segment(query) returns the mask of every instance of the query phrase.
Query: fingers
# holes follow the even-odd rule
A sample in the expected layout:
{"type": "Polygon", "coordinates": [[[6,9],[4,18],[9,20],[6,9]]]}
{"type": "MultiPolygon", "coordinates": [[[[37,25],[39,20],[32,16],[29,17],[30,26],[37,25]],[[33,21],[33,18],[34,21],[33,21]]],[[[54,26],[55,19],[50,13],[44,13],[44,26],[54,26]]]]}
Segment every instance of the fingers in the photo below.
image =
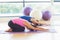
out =
{"type": "Polygon", "coordinates": [[[48,32],[50,30],[47,29],[45,29],[43,30],[40,31],[48,32]]]}
{"type": "Polygon", "coordinates": [[[50,29],[39,28],[39,31],[43,31],[48,32],[49,30],[50,29]]]}

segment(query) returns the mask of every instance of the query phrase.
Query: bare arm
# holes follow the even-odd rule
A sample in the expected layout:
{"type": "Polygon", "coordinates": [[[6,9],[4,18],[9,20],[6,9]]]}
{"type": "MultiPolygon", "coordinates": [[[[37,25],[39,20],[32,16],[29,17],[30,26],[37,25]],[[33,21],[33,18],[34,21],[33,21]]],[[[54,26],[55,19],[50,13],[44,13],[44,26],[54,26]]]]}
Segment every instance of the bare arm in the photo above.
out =
{"type": "Polygon", "coordinates": [[[36,23],[35,24],[37,23],[38,25],[39,21],[32,17],[31,19],[32,23],[36,23]]]}
{"type": "Polygon", "coordinates": [[[50,25],[50,21],[38,20],[34,18],[31,18],[32,23],[35,24],[39,24],[46,25],[50,25]]]}
{"type": "Polygon", "coordinates": [[[39,21],[38,25],[39,24],[48,25],[46,26],[50,25],[50,21],[39,21]]]}
{"type": "Polygon", "coordinates": [[[41,28],[36,27],[38,28],[36,28],[31,25],[28,21],[24,21],[24,24],[27,28],[35,30],[46,31],[47,31],[47,29],[41,28]]]}

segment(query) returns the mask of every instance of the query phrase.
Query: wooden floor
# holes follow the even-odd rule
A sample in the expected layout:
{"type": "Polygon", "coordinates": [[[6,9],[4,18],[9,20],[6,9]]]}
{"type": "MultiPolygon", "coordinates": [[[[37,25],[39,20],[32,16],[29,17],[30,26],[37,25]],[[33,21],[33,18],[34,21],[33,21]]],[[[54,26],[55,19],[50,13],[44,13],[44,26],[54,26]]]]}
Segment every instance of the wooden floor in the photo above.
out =
{"type": "Polygon", "coordinates": [[[56,33],[46,32],[36,32],[24,33],[9,33],[1,32],[1,30],[3,30],[8,29],[7,22],[4,22],[3,20],[1,21],[0,19],[0,40],[60,40],[60,18],[59,20],[60,16],[60,15],[54,15],[56,16],[52,16],[52,23],[51,21],[52,26],[50,27],[53,27],[56,31],[56,33]],[[3,23],[1,22],[3,21],[3,23]]]}
{"type": "Polygon", "coordinates": [[[53,36],[51,36],[55,33],[47,32],[28,32],[22,33],[24,32],[20,33],[16,33],[18,32],[13,33],[9,32],[11,33],[3,32],[1,33],[0,34],[0,40],[53,40],[53,36]]]}

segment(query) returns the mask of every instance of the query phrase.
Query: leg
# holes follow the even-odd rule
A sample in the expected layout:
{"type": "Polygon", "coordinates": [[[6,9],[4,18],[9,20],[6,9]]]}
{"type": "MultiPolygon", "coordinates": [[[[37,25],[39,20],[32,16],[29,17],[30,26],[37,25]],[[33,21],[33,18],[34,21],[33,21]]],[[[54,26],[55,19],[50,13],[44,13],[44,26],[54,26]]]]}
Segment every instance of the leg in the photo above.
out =
{"type": "Polygon", "coordinates": [[[8,25],[12,30],[14,32],[24,32],[25,28],[17,24],[15,24],[11,21],[9,21],[8,25]]]}

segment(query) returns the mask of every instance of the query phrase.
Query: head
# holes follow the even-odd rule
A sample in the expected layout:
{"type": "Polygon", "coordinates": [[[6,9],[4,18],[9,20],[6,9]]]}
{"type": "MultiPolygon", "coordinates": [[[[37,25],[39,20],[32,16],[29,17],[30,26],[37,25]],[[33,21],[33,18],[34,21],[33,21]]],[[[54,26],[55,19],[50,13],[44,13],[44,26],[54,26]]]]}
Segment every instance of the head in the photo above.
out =
{"type": "Polygon", "coordinates": [[[46,21],[50,20],[51,19],[51,15],[49,11],[47,10],[45,11],[43,11],[42,14],[42,19],[46,21]]]}
{"type": "Polygon", "coordinates": [[[32,9],[33,8],[27,7],[26,7],[23,12],[24,12],[24,15],[29,16],[32,9]]]}

